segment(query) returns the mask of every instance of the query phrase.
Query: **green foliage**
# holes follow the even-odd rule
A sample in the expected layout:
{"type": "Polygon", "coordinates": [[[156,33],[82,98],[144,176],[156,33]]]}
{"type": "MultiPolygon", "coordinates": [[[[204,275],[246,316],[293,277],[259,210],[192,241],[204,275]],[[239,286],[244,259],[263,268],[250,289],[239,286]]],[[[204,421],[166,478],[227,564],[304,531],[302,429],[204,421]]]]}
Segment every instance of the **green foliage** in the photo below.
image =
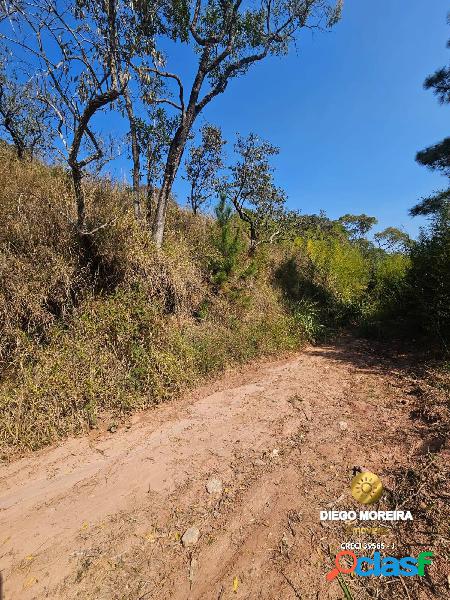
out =
{"type": "Polygon", "coordinates": [[[189,157],[185,162],[186,178],[189,183],[190,189],[188,200],[195,215],[203,205],[204,206],[214,193],[218,184],[218,172],[223,166],[223,156],[222,158],[223,147],[226,143],[222,138],[221,128],[210,125],[204,125],[201,129],[201,145],[190,147],[189,157]]]}
{"type": "MultiPolygon", "coordinates": [[[[416,161],[434,171],[438,171],[445,176],[450,177],[450,138],[447,137],[439,143],[418,152],[416,156],[416,161]]],[[[450,192],[450,187],[441,191],[436,192],[429,197],[423,199],[409,211],[412,216],[423,215],[431,215],[440,213],[449,204],[450,192]]],[[[450,67],[440,69],[426,79],[424,85],[425,89],[432,89],[442,104],[450,103],[450,67]]],[[[450,40],[446,46],[450,47],[450,40]]]]}
{"type": "Polygon", "coordinates": [[[385,255],[376,265],[370,294],[364,303],[360,325],[362,332],[382,339],[400,337],[448,351],[450,340],[450,225],[447,210],[446,215],[442,213],[435,217],[432,224],[411,247],[407,254],[397,253],[385,255]]]}
{"type": "Polygon", "coordinates": [[[283,219],[284,214],[285,192],[274,185],[273,168],[270,163],[270,157],[278,154],[279,150],[268,142],[261,140],[256,134],[252,133],[245,138],[239,136],[234,146],[237,159],[235,163],[229,167],[230,176],[223,181],[223,193],[229,197],[239,217],[249,230],[250,244],[250,249],[253,253],[258,243],[270,241],[280,232],[279,222],[283,219]]]}
{"type": "Polygon", "coordinates": [[[411,240],[408,234],[394,227],[388,227],[382,231],[375,234],[374,237],[375,241],[382,247],[389,251],[401,251],[407,249],[411,244],[411,240]]]}
{"type": "Polygon", "coordinates": [[[448,350],[450,342],[450,213],[449,208],[445,207],[435,217],[428,231],[422,233],[418,243],[414,246],[411,255],[411,270],[409,277],[411,310],[412,321],[421,334],[439,342],[448,350]]]}
{"type": "Polygon", "coordinates": [[[368,292],[361,306],[361,312],[358,321],[359,332],[372,337],[383,339],[407,335],[409,328],[405,303],[405,291],[407,287],[407,279],[411,263],[409,255],[405,253],[387,253],[383,252],[373,260],[371,280],[369,284],[368,292]]]}
{"type": "Polygon", "coordinates": [[[392,299],[396,299],[402,290],[411,265],[411,260],[408,255],[400,253],[384,254],[382,259],[378,261],[375,266],[374,279],[374,285],[372,293],[372,297],[374,297],[380,301],[387,298],[388,296],[392,299]]]}
{"type": "MultiPolygon", "coordinates": [[[[411,269],[411,259],[407,251],[397,252],[377,249],[366,240],[359,238],[353,241],[342,235],[338,229],[331,228],[326,231],[315,230],[316,235],[308,234],[297,238],[294,245],[295,251],[276,271],[276,279],[282,290],[290,311],[295,315],[298,322],[309,339],[314,340],[322,338],[330,331],[342,326],[354,325],[365,335],[388,338],[408,334],[410,327],[407,290],[411,289],[408,282],[411,269]]],[[[288,252],[292,250],[290,243],[287,247],[288,252]]]]}
{"type": "MultiPolygon", "coordinates": [[[[369,292],[373,263],[365,256],[357,243],[350,240],[333,231],[313,237],[304,236],[296,238],[293,248],[294,252],[276,269],[276,280],[283,291],[287,305],[310,340],[315,341],[323,337],[329,331],[357,321],[361,314],[362,308],[369,292]]],[[[292,246],[288,245],[287,252],[292,252],[292,246]]]]}
{"type": "MultiPolygon", "coordinates": [[[[419,334],[426,339],[437,343],[448,352],[450,343],[450,206],[449,197],[450,189],[446,189],[422,200],[409,211],[413,215],[426,215],[431,217],[431,223],[427,230],[423,231],[417,244],[412,247],[411,256],[411,268],[408,278],[408,285],[406,296],[411,317],[411,324],[419,334]]],[[[416,158],[419,163],[450,177],[450,138],[446,138],[441,142],[418,153],[416,158]]],[[[426,79],[425,88],[432,88],[441,103],[450,103],[449,68],[442,68],[426,79]]]]}
{"type": "Polygon", "coordinates": [[[308,340],[314,343],[323,338],[326,332],[326,327],[323,322],[323,316],[321,308],[318,302],[306,299],[303,299],[298,302],[291,305],[291,309],[295,323],[304,334],[308,340]]]}
{"type": "Polygon", "coordinates": [[[445,206],[450,204],[450,188],[437,192],[430,196],[422,199],[420,202],[409,210],[411,216],[427,216],[439,213],[445,206]]]}
{"type": "Polygon", "coordinates": [[[341,223],[351,239],[363,238],[372,228],[379,221],[374,217],[363,214],[359,215],[345,214],[338,219],[338,222],[341,223]]]}
{"type": "MultiPolygon", "coordinates": [[[[425,89],[432,89],[441,104],[445,104],[450,103],[450,65],[439,69],[425,79],[424,86],[425,89]]],[[[450,39],[447,43],[447,47],[450,48],[450,39]]],[[[450,17],[448,17],[448,21],[450,24],[450,17]]]]}
{"type": "MultiPolygon", "coordinates": [[[[365,332],[384,337],[400,336],[436,346],[448,352],[450,340],[450,217],[449,188],[422,199],[410,211],[411,216],[424,215],[431,218],[431,223],[427,229],[423,230],[418,241],[414,243],[397,230],[389,228],[375,235],[375,239],[394,253],[380,256],[375,263],[370,293],[365,301],[362,313],[361,326],[365,332]]],[[[416,160],[421,164],[448,177],[450,173],[450,137],[417,153],[416,160]]],[[[434,90],[441,103],[449,103],[449,70],[443,67],[425,80],[425,88],[434,90]]]]}
{"type": "Polygon", "coordinates": [[[239,258],[243,250],[243,246],[239,230],[233,223],[233,211],[231,206],[227,203],[226,196],[222,195],[218,204],[215,210],[218,231],[213,239],[213,243],[219,255],[211,263],[210,267],[212,275],[212,280],[214,284],[221,286],[227,282],[237,269],[239,258]]]}
{"type": "Polygon", "coordinates": [[[435,171],[439,171],[444,175],[450,177],[450,137],[448,137],[436,144],[418,152],[416,156],[416,161],[420,164],[427,167],[431,170],[435,171]]]}
{"type": "Polygon", "coordinates": [[[297,211],[288,210],[284,212],[283,221],[283,238],[295,240],[298,237],[317,237],[321,235],[332,234],[339,236],[344,229],[341,225],[332,220],[322,211],[318,214],[301,214],[297,211]]]}
{"type": "Polygon", "coordinates": [[[304,242],[304,249],[314,268],[316,280],[329,290],[337,301],[348,306],[358,303],[362,298],[367,288],[370,278],[370,265],[357,246],[347,241],[343,241],[333,236],[329,236],[316,239],[309,239],[304,242]]]}

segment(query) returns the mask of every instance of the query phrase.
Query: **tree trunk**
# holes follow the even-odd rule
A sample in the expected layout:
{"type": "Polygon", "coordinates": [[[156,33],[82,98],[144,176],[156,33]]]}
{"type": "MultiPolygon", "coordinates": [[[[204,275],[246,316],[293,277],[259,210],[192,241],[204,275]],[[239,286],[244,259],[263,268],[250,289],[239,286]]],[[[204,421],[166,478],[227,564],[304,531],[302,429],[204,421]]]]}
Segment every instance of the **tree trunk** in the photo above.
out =
{"type": "Polygon", "coordinates": [[[250,238],[249,255],[254,254],[258,241],[257,230],[254,222],[246,211],[243,207],[238,199],[232,197],[231,200],[241,220],[248,224],[250,231],[250,238]]]}
{"type": "Polygon", "coordinates": [[[25,145],[13,125],[11,119],[6,118],[3,123],[4,128],[7,130],[11,137],[15,147],[19,160],[24,160],[26,151],[25,145]]]}
{"type": "Polygon", "coordinates": [[[150,156],[149,154],[147,169],[147,188],[146,193],[147,191],[146,199],[147,197],[146,213],[146,217],[149,228],[153,227],[152,226],[153,204],[155,193],[155,188],[153,184],[153,180],[151,175],[150,156]]]}
{"type": "Polygon", "coordinates": [[[188,137],[193,124],[201,109],[197,104],[200,91],[207,72],[210,51],[207,46],[203,51],[199,67],[190,94],[188,106],[185,112],[183,111],[181,122],[171,142],[166,163],[162,186],[159,192],[156,213],[152,231],[154,241],[158,248],[162,245],[164,233],[166,215],[168,203],[172,187],[178,170],[188,137]]]}
{"type": "Polygon", "coordinates": [[[152,230],[152,234],[153,240],[158,248],[162,246],[167,208],[168,203],[172,186],[176,173],[176,169],[173,174],[173,175],[165,177],[161,188],[158,195],[158,203],[152,230]]]}
{"type": "Polygon", "coordinates": [[[17,155],[19,159],[20,160],[24,160],[25,156],[25,150],[24,146],[20,144],[16,144],[17,155]]]}
{"type": "Polygon", "coordinates": [[[135,218],[139,221],[141,218],[141,210],[140,187],[140,175],[139,158],[137,163],[133,157],[133,202],[135,218]]]}
{"type": "Polygon", "coordinates": [[[121,93],[116,89],[111,89],[106,92],[98,95],[90,99],[85,108],[76,125],[73,139],[68,158],[68,163],[71,170],[77,209],[77,224],[79,232],[83,231],[85,224],[85,201],[84,192],[82,186],[83,168],[92,162],[101,158],[103,153],[94,136],[90,133],[90,137],[95,147],[95,151],[91,156],[79,161],[78,156],[83,138],[87,131],[91,117],[101,108],[117,99],[121,93]]]}
{"type": "Polygon", "coordinates": [[[197,203],[194,194],[193,187],[192,185],[189,198],[189,202],[191,206],[193,214],[196,215],[197,215],[199,207],[197,203]]]}
{"type": "Polygon", "coordinates": [[[257,236],[256,229],[253,222],[251,222],[250,225],[250,241],[249,254],[252,255],[255,253],[257,244],[257,236]]]}
{"type": "Polygon", "coordinates": [[[133,192],[133,201],[134,213],[137,220],[141,220],[141,209],[140,186],[140,155],[137,131],[135,116],[134,115],[132,102],[127,88],[124,92],[125,105],[130,127],[131,146],[133,166],[132,170],[133,192]]]}
{"type": "Polygon", "coordinates": [[[85,200],[84,193],[82,185],[82,171],[78,165],[71,165],[71,171],[72,177],[76,202],[77,212],[77,227],[79,232],[83,232],[85,225],[85,200]]]}
{"type": "Polygon", "coordinates": [[[170,146],[165,169],[162,185],[158,195],[158,199],[156,212],[152,230],[153,240],[158,248],[162,247],[167,209],[171,191],[182,157],[189,132],[194,121],[189,119],[189,121],[185,120],[180,126],[175,135],[170,146]]]}

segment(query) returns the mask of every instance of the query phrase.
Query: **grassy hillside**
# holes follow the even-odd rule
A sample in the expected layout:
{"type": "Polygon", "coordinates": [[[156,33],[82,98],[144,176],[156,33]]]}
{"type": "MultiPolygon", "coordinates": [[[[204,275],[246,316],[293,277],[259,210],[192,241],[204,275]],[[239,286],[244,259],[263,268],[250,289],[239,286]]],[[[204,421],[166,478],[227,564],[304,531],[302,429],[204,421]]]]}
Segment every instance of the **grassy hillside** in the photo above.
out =
{"type": "Polygon", "coordinates": [[[73,199],[70,182],[63,170],[34,162],[19,162],[7,147],[0,148],[0,210],[3,218],[0,233],[0,451],[3,458],[30,449],[37,449],[64,436],[76,434],[163,401],[232,364],[297,348],[306,341],[323,337],[342,325],[357,324],[377,333],[392,319],[399,321],[399,302],[411,266],[408,254],[383,252],[365,240],[351,241],[337,222],[317,219],[295,229],[274,244],[261,245],[255,253],[249,253],[246,232],[240,220],[229,212],[218,219],[193,215],[171,203],[166,239],[162,252],[155,249],[147,228],[135,222],[129,191],[104,180],[86,182],[89,235],[80,238],[74,227],[73,199]]]}
{"type": "Polygon", "coordinates": [[[3,224],[0,233],[0,354],[2,378],[0,386],[0,450],[4,457],[19,450],[36,449],[64,435],[75,434],[95,426],[99,417],[106,412],[119,417],[125,413],[161,402],[229,364],[298,347],[307,336],[283,302],[281,289],[272,283],[275,257],[247,257],[244,247],[239,250],[235,265],[222,283],[214,283],[212,268],[221,258],[217,245],[217,225],[211,218],[193,217],[175,206],[171,207],[169,231],[163,253],[155,251],[147,230],[136,223],[129,209],[130,199],[127,192],[105,182],[91,182],[88,187],[90,230],[109,223],[80,242],[72,226],[72,201],[69,182],[63,172],[35,163],[21,164],[4,148],[0,157],[0,199],[3,224]]]}

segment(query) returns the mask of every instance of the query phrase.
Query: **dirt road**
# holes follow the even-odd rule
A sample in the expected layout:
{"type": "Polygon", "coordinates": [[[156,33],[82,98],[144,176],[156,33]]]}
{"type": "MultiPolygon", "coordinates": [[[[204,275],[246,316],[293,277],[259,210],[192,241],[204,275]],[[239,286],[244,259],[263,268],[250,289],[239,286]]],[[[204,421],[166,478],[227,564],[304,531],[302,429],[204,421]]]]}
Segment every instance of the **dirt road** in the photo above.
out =
{"type": "Polygon", "coordinates": [[[0,486],[0,565],[4,574],[4,600],[55,599],[248,599],[343,598],[337,582],[327,583],[324,576],[330,567],[335,524],[320,525],[318,511],[332,508],[358,508],[348,492],[353,467],[360,464],[386,478],[391,465],[399,464],[418,448],[408,417],[408,384],[393,364],[384,362],[361,342],[348,339],[327,347],[309,347],[288,359],[256,363],[201,389],[187,397],[137,416],[129,427],[68,441],[2,467],[0,486]],[[189,527],[197,527],[201,536],[196,544],[185,548],[179,539],[189,527]],[[222,493],[207,493],[206,484],[212,476],[223,483],[222,493]]]}

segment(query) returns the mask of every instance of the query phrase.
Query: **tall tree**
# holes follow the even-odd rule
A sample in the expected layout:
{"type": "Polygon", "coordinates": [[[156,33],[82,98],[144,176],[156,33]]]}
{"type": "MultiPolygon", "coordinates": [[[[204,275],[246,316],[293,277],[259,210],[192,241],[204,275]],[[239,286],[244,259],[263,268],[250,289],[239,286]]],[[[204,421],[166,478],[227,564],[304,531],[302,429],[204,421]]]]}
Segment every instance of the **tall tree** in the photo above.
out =
{"type": "MultiPolygon", "coordinates": [[[[189,135],[195,121],[204,108],[216,97],[224,92],[232,79],[246,73],[251,66],[271,55],[284,55],[301,30],[331,27],[339,20],[342,6],[342,0],[335,3],[330,0],[258,0],[253,5],[237,0],[196,0],[192,2],[170,3],[162,9],[163,28],[175,40],[192,45],[198,59],[192,83],[183,82],[181,76],[165,69],[159,58],[149,70],[158,78],[167,81],[175,86],[177,96],[154,97],[153,102],[165,105],[179,111],[178,126],[171,140],[158,199],[153,229],[154,240],[158,246],[162,245],[168,201],[189,135]]],[[[136,6],[145,20],[146,3],[138,2],[136,6]]]]}
{"type": "MultiPolygon", "coordinates": [[[[416,153],[416,159],[417,162],[433,171],[437,171],[450,179],[450,137],[447,137],[440,142],[416,153]]],[[[446,189],[437,191],[428,197],[421,199],[410,211],[411,216],[424,215],[433,215],[439,213],[441,209],[449,205],[450,201],[450,185],[446,189]]],[[[450,104],[450,65],[437,70],[438,71],[426,78],[424,85],[425,89],[432,89],[441,104],[450,104]]],[[[446,45],[450,49],[450,39],[446,45]]]]}
{"type": "Polygon", "coordinates": [[[57,129],[63,149],[61,153],[67,162],[71,172],[76,202],[77,217],[76,226],[81,235],[85,233],[86,216],[85,197],[82,181],[87,166],[100,162],[104,155],[102,141],[92,127],[92,118],[102,109],[117,100],[123,92],[126,82],[121,79],[118,64],[117,0],[106,0],[97,5],[98,19],[94,24],[89,17],[88,10],[94,5],[84,0],[73,2],[66,0],[30,0],[24,3],[20,0],[4,0],[2,10],[10,13],[8,21],[12,32],[1,35],[3,39],[11,48],[23,50],[24,58],[33,61],[33,67],[42,74],[43,87],[42,96],[54,112],[57,129]]]}
{"type": "Polygon", "coordinates": [[[381,232],[375,233],[374,238],[378,245],[392,252],[400,252],[408,249],[411,245],[411,239],[407,233],[395,227],[388,227],[381,232]]]}
{"type": "Polygon", "coordinates": [[[349,214],[345,214],[338,219],[338,222],[344,227],[351,240],[357,240],[365,237],[372,228],[378,222],[376,218],[365,214],[357,215],[349,214]]]}
{"type": "Polygon", "coordinates": [[[141,196],[140,192],[141,170],[141,152],[139,144],[139,138],[138,123],[134,108],[131,94],[128,88],[125,88],[123,95],[125,108],[129,123],[130,130],[129,133],[131,150],[132,166],[132,176],[133,204],[135,217],[139,220],[141,219],[141,196]]]}
{"type": "Polygon", "coordinates": [[[190,147],[189,158],[185,161],[186,178],[190,185],[188,200],[194,214],[197,214],[199,210],[211,197],[217,189],[218,179],[218,172],[223,166],[223,159],[222,155],[223,147],[226,143],[222,138],[221,128],[206,124],[201,128],[201,143],[197,146],[190,147]]]}
{"type": "MultiPolygon", "coordinates": [[[[147,69],[142,67],[148,66],[148,57],[157,56],[155,44],[155,35],[160,31],[158,14],[162,11],[159,2],[147,3],[145,19],[141,19],[132,0],[119,0],[117,13],[118,25],[119,70],[123,78],[130,79],[130,84],[123,88],[123,99],[124,111],[128,119],[132,166],[133,203],[135,216],[139,221],[142,212],[141,201],[141,156],[142,148],[140,142],[143,121],[139,110],[142,104],[148,104],[147,99],[152,82],[147,69]],[[133,77],[136,81],[133,87],[133,77]]],[[[151,151],[145,151],[146,159],[150,157],[151,151]]],[[[151,115],[155,113],[154,107],[152,107],[151,115]]]]}
{"type": "Polygon", "coordinates": [[[47,106],[39,97],[39,89],[32,79],[21,82],[16,72],[7,70],[6,59],[0,63],[0,127],[4,129],[14,145],[19,159],[32,158],[36,152],[46,150],[50,142],[49,127],[49,112],[47,106]]]}
{"type": "MultiPolygon", "coordinates": [[[[425,215],[431,218],[428,227],[422,230],[418,241],[411,248],[411,267],[409,275],[411,294],[411,311],[414,327],[420,330],[428,336],[437,340],[447,353],[450,351],[450,185],[446,189],[434,192],[431,196],[424,198],[409,211],[411,215],[425,215]]],[[[416,158],[419,163],[450,178],[450,138],[445,138],[443,141],[418,153],[416,158]]],[[[428,89],[432,89],[442,104],[450,104],[450,65],[440,69],[426,79],[424,85],[428,89]]]]}
{"type": "Polygon", "coordinates": [[[164,173],[164,164],[173,133],[177,126],[177,119],[169,117],[161,107],[149,111],[146,119],[140,117],[136,119],[137,137],[140,150],[144,154],[146,175],[146,214],[149,225],[151,225],[153,217],[155,197],[161,184],[161,179],[164,173]]]}
{"type": "Polygon", "coordinates": [[[270,164],[270,157],[278,154],[279,149],[260,139],[253,133],[245,138],[239,137],[234,146],[238,159],[229,169],[230,175],[224,181],[222,185],[222,192],[232,203],[241,220],[248,225],[250,241],[250,252],[254,251],[257,245],[262,242],[272,241],[281,231],[279,222],[283,219],[284,211],[285,195],[284,191],[276,187],[273,180],[273,169],[270,164]]]}

